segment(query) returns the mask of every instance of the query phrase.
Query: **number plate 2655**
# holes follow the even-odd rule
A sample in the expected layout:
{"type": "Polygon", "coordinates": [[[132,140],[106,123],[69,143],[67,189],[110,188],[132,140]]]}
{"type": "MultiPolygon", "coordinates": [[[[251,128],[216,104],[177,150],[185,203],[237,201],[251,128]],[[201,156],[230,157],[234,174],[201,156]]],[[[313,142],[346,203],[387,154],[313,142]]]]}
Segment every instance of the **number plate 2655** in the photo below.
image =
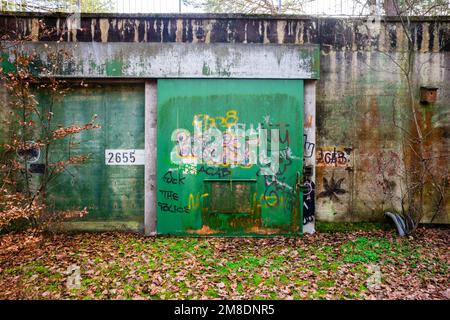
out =
{"type": "Polygon", "coordinates": [[[144,165],[145,161],[145,154],[144,150],[140,149],[105,149],[105,165],[144,165]]]}

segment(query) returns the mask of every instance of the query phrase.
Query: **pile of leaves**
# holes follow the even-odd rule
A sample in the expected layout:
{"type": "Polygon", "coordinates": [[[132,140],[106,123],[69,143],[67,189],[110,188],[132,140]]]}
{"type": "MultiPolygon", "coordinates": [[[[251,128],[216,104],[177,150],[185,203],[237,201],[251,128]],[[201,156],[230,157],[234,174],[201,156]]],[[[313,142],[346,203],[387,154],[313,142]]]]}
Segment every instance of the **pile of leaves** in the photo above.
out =
{"type": "Polygon", "coordinates": [[[6,188],[0,188],[0,230],[5,229],[13,222],[20,219],[24,219],[28,221],[32,221],[38,217],[43,210],[43,206],[34,199],[31,200],[27,197],[21,193],[17,192],[12,192],[6,188]]]}
{"type": "Polygon", "coordinates": [[[400,238],[392,231],[360,231],[330,234],[324,233],[295,238],[179,238],[164,237],[149,238],[138,235],[121,233],[46,235],[36,232],[17,233],[0,236],[0,299],[450,299],[448,270],[450,257],[448,249],[450,242],[448,229],[420,228],[411,238],[400,238]],[[74,266],[79,269],[79,287],[68,286],[69,272],[74,266]]]}

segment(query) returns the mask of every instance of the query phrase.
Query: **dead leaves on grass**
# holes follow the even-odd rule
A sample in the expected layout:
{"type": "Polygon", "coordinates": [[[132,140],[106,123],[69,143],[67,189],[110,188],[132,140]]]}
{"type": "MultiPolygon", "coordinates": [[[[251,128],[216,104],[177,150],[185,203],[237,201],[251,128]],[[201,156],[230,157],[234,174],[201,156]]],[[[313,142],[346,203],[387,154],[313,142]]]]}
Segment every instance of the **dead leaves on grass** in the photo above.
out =
{"type": "Polygon", "coordinates": [[[297,238],[162,238],[153,239],[135,235],[119,233],[63,235],[43,235],[35,232],[0,236],[0,298],[7,299],[345,299],[449,299],[448,278],[449,255],[448,251],[449,235],[447,230],[437,229],[419,229],[413,239],[399,239],[394,233],[381,231],[326,234],[318,234],[297,238]],[[81,286],[78,290],[66,288],[67,268],[73,264],[78,265],[81,271],[81,286]],[[367,280],[370,275],[367,267],[372,264],[378,265],[381,273],[381,283],[374,288],[368,288],[367,280]]]}

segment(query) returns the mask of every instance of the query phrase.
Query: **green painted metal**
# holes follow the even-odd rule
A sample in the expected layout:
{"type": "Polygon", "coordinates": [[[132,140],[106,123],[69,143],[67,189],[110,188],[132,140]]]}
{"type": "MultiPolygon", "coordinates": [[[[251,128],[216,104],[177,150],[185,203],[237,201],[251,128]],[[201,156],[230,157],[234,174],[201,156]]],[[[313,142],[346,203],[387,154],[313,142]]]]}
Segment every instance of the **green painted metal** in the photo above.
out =
{"type": "MultiPolygon", "coordinates": [[[[105,149],[144,149],[144,84],[122,85],[95,85],[84,88],[75,88],[62,98],[53,101],[54,125],[69,126],[75,124],[81,125],[89,122],[94,114],[98,116],[97,121],[102,127],[98,129],[83,132],[70,138],[66,138],[51,150],[51,161],[57,161],[70,155],[89,155],[89,161],[83,165],[70,167],[57,178],[49,187],[49,205],[55,210],[68,210],[88,208],[89,213],[83,220],[84,224],[83,230],[87,228],[90,221],[97,223],[104,221],[118,221],[138,223],[139,229],[143,229],[144,195],[144,165],[130,166],[110,166],[105,164],[105,149]]],[[[48,96],[41,94],[38,98],[41,108],[48,109],[51,103],[48,96]]]]}
{"type": "Polygon", "coordinates": [[[303,80],[285,80],[165,79],[158,81],[157,219],[157,230],[159,234],[189,235],[301,235],[302,223],[301,189],[297,185],[303,162],[303,80]],[[274,150],[278,139],[279,153],[274,150]]]}

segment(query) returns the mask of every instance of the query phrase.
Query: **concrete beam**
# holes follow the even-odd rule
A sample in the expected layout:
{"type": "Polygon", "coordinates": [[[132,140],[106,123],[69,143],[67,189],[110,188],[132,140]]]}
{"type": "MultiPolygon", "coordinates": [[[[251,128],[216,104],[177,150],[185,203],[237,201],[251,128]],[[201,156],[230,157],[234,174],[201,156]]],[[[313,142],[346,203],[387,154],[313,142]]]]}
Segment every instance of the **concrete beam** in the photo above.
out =
{"type": "Polygon", "coordinates": [[[157,84],[156,80],[150,80],[145,82],[145,174],[145,183],[144,212],[144,227],[145,235],[150,236],[156,235],[156,178],[157,132],[157,84]]]}
{"type": "Polygon", "coordinates": [[[104,43],[87,42],[57,44],[49,42],[47,49],[44,42],[28,42],[23,44],[26,51],[35,50],[40,56],[35,66],[47,67],[51,71],[48,55],[51,51],[62,57],[58,61],[58,76],[68,78],[209,78],[290,79],[317,79],[319,75],[319,47],[315,45],[236,44],[213,43],[209,44],[199,43],[104,43]],[[62,54],[67,52],[68,56],[62,54]]]}
{"type": "Polygon", "coordinates": [[[304,146],[304,166],[309,166],[312,170],[310,176],[306,177],[307,189],[306,191],[308,200],[303,202],[303,211],[305,217],[305,212],[310,212],[307,222],[303,226],[303,233],[315,233],[315,214],[314,210],[315,206],[315,177],[316,167],[315,169],[316,159],[315,151],[316,143],[316,87],[317,81],[312,80],[306,81],[304,81],[304,139],[305,137],[304,146]]]}

